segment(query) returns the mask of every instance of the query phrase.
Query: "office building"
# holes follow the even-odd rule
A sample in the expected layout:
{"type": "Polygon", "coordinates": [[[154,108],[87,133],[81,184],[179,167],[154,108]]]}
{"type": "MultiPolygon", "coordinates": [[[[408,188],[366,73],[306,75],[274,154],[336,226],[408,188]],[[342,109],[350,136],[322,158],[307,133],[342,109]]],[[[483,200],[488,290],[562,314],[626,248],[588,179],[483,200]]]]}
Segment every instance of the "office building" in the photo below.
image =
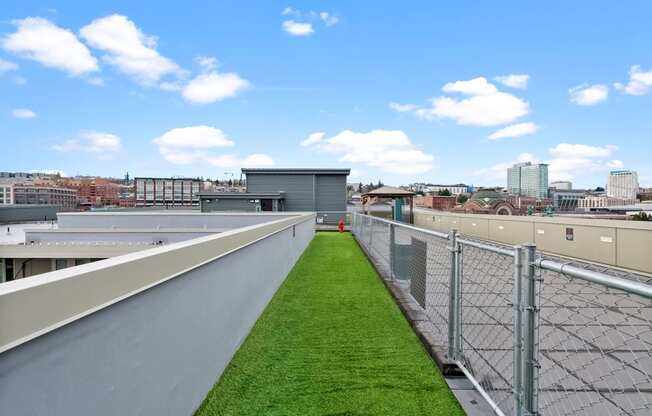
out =
{"type": "Polygon", "coordinates": [[[14,203],[13,196],[13,186],[12,186],[8,184],[0,184],[0,205],[11,205],[14,203]]]}
{"type": "Polygon", "coordinates": [[[638,201],[637,199],[633,199],[617,198],[606,196],[587,196],[579,200],[578,201],[578,208],[587,211],[591,211],[603,208],[606,208],[616,206],[620,206],[635,205],[638,201]]]}
{"type": "Polygon", "coordinates": [[[463,184],[455,184],[453,185],[429,185],[425,188],[426,192],[436,194],[439,192],[447,190],[453,195],[458,195],[468,193],[470,193],[470,186],[463,184]]]}
{"type": "Polygon", "coordinates": [[[73,189],[50,186],[22,185],[12,185],[13,191],[13,203],[17,205],[53,205],[68,208],[76,208],[78,191],[73,189]]]}
{"type": "Polygon", "coordinates": [[[255,212],[260,211],[298,211],[341,212],[346,211],[347,188],[346,179],[351,170],[348,169],[241,169],[246,176],[246,193],[217,193],[205,192],[200,195],[202,212],[225,211],[255,212]]]}
{"type": "Polygon", "coordinates": [[[201,180],[189,178],[135,178],[135,207],[178,207],[199,208],[199,195],[201,187],[201,180]]]}
{"type": "Polygon", "coordinates": [[[550,184],[550,188],[553,189],[560,191],[568,191],[572,190],[572,182],[568,181],[555,181],[550,184]]]}
{"type": "Polygon", "coordinates": [[[622,171],[613,171],[609,174],[607,186],[607,196],[613,198],[630,199],[636,199],[639,188],[638,176],[637,172],[624,170],[622,171]]]}
{"type": "Polygon", "coordinates": [[[548,193],[548,164],[533,164],[529,162],[514,164],[512,168],[508,168],[507,177],[507,187],[510,194],[519,195],[543,199],[547,197],[548,193]]]}

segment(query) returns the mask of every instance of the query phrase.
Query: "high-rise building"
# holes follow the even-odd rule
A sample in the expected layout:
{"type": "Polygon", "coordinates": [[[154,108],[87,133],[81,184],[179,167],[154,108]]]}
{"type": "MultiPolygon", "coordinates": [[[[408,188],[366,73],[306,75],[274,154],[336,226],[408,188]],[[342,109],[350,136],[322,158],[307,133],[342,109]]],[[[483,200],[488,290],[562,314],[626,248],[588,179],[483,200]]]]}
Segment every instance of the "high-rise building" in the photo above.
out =
{"type": "Polygon", "coordinates": [[[540,199],[546,198],[548,194],[548,164],[533,164],[529,162],[514,164],[512,168],[508,168],[507,177],[507,187],[510,194],[532,197],[540,199]]]}
{"type": "Polygon", "coordinates": [[[613,198],[632,199],[636,199],[639,188],[638,176],[637,172],[633,171],[621,170],[623,171],[613,171],[609,174],[607,186],[607,196],[613,198]]]}

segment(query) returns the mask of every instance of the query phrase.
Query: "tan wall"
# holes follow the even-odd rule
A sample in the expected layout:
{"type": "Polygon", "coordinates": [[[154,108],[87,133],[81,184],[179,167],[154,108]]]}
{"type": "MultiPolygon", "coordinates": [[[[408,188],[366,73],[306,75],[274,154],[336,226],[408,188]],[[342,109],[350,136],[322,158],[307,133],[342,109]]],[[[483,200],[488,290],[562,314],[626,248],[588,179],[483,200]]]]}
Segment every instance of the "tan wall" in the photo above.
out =
{"type": "Polygon", "coordinates": [[[534,242],[539,250],[560,255],[644,272],[652,274],[652,224],[640,222],[615,220],[590,219],[567,217],[535,217],[459,214],[440,212],[427,213],[423,212],[415,212],[415,226],[446,232],[454,228],[459,230],[461,234],[471,237],[499,242],[512,245],[534,242]],[[566,228],[573,228],[573,241],[566,240],[566,228]]]}

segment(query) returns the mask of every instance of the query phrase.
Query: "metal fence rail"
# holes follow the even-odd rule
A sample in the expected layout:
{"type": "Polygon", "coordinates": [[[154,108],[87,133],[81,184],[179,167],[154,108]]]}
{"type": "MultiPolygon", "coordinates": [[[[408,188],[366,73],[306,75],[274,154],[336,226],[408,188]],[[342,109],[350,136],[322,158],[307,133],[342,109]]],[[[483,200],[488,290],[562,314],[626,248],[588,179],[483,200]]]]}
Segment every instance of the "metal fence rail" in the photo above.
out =
{"type": "Polygon", "coordinates": [[[402,285],[427,314],[429,329],[450,360],[457,362],[498,415],[652,415],[652,286],[645,277],[604,269],[598,271],[595,265],[563,262],[540,256],[533,245],[509,246],[491,244],[460,238],[455,230],[446,234],[356,213],[352,217],[352,230],[357,240],[380,267],[382,273],[402,285]]]}

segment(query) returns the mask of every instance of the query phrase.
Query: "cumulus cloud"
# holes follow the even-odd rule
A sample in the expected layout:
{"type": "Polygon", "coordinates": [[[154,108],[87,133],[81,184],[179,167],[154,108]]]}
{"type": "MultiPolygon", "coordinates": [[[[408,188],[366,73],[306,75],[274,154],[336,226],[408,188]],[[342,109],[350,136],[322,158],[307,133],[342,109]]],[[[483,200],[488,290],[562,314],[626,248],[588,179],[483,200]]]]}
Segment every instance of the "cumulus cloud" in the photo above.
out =
{"type": "Polygon", "coordinates": [[[3,49],[7,51],[38,62],[47,67],[61,70],[73,76],[77,76],[97,71],[99,70],[97,61],[86,46],[80,42],[73,32],[58,26],[46,19],[38,17],[29,17],[21,20],[15,20],[11,22],[18,28],[15,32],[4,37],[1,42],[3,49]]]}
{"type": "Polygon", "coordinates": [[[495,132],[487,137],[491,140],[495,140],[503,138],[513,137],[513,138],[531,134],[535,133],[539,128],[535,123],[529,122],[524,122],[526,123],[521,123],[507,126],[495,132]]]}
{"type": "MultiPolygon", "coordinates": [[[[349,130],[345,130],[330,138],[321,138],[310,145],[320,151],[338,156],[340,162],[346,162],[354,164],[361,164],[390,173],[405,175],[425,173],[433,169],[435,157],[418,149],[404,132],[399,130],[375,130],[368,132],[356,132],[349,130]]],[[[313,133],[305,142],[315,137],[313,133]]]]}
{"type": "Polygon", "coordinates": [[[123,73],[135,79],[139,82],[149,85],[157,82],[163,77],[169,74],[182,74],[182,69],[170,59],[160,55],[156,49],[157,45],[157,38],[143,33],[128,17],[116,14],[94,20],[88,25],[83,27],[80,31],[80,36],[92,47],[106,52],[102,59],[123,73]]]}
{"type": "Polygon", "coordinates": [[[52,148],[57,151],[64,152],[83,152],[95,154],[102,158],[110,158],[112,154],[120,150],[122,145],[120,137],[112,134],[94,131],[81,131],[76,138],[68,140],[60,144],[56,144],[52,148]]]}
{"type": "Polygon", "coordinates": [[[615,83],[613,87],[629,95],[645,95],[652,90],[652,70],[647,71],[643,71],[639,65],[635,65],[630,68],[629,75],[629,80],[627,84],[615,83]]]}
{"type": "Polygon", "coordinates": [[[324,138],[325,134],[324,132],[317,132],[310,134],[308,138],[300,142],[300,145],[305,147],[313,145],[320,142],[323,138],[324,138]]]}
{"type": "Polygon", "coordinates": [[[327,12],[320,12],[319,14],[320,18],[324,23],[327,26],[333,26],[339,23],[339,18],[327,12]]]}
{"type": "Polygon", "coordinates": [[[453,93],[461,93],[467,95],[490,95],[497,92],[497,88],[483,77],[480,77],[465,81],[457,81],[445,84],[442,89],[444,92],[453,93]]]}
{"type": "Polygon", "coordinates": [[[215,155],[210,151],[220,148],[232,147],[236,144],[226,137],[225,133],[221,130],[213,127],[200,125],[173,129],[156,138],[152,142],[157,145],[160,153],[164,159],[172,163],[181,165],[202,162],[221,167],[262,167],[274,165],[272,158],[264,154],[254,154],[241,158],[231,154],[223,155],[215,155]]]}
{"type": "Polygon", "coordinates": [[[237,73],[219,73],[215,71],[203,73],[193,79],[183,88],[182,93],[183,97],[189,102],[197,104],[208,104],[212,103],[236,96],[240,92],[252,86],[251,83],[245,79],[241,78],[237,73]]]}
{"type": "Polygon", "coordinates": [[[15,71],[18,69],[18,65],[16,63],[9,61],[1,59],[0,60],[0,74],[5,73],[3,72],[15,71]]]}
{"type": "Polygon", "coordinates": [[[530,76],[526,74],[510,74],[508,75],[495,77],[494,80],[506,86],[511,88],[522,89],[526,89],[529,81],[530,76]]]}
{"type": "Polygon", "coordinates": [[[413,104],[402,104],[395,102],[390,102],[389,104],[389,108],[395,111],[400,112],[411,112],[415,111],[418,107],[417,105],[413,104]]]}
{"type": "Polygon", "coordinates": [[[605,85],[599,84],[593,85],[583,84],[570,89],[569,90],[569,94],[571,102],[583,106],[591,106],[605,101],[608,97],[609,88],[605,85]]]}
{"type": "Polygon", "coordinates": [[[23,119],[28,119],[35,118],[37,114],[33,111],[29,109],[25,108],[17,108],[12,111],[12,115],[14,118],[23,119]]]}
{"type": "Polygon", "coordinates": [[[511,123],[529,113],[529,104],[520,98],[508,93],[499,91],[494,84],[489,83],[485,77],[478,77],[470,80],[450,82],[444,85],[442,89],[444,92],[462,94],[463,98],[447,96],[434,97],[430,99],[430,106],[423,106],[403,105],[396,103],[390,103],[390,108],[400,112],[413,112],[419,119],[430,120],[442,118],[452,119],[461,125],[488,126],[496,126],[511,123]]]}
{"type": "Polygon", "coordinates": [[[308,36],[315,32],[311,23],[302,22],[298,22],[293,20],[287,20],[282,22],[282,27],[284,31],[291,35],[296,36],[308,36]]]}
{"type": "Polygon", "coordinates": [[[548,158],[538,158],[534,155],[527,153],[522,154],[512,161],[498,164],[476,171],[475,176],[488,180],[498,180],[505,181],[507,169],[515,163],[527,162],[548,164],[549,176],[550,181],[560,180],[591,179],[597,174],[604,173],[612,169],[621,169],[625,164],[617,159],[612,159],[613,154],[618,151],[618,147],[614,145],[595,146],[591,145],[562,143],[548,149],[548,158]]]}

